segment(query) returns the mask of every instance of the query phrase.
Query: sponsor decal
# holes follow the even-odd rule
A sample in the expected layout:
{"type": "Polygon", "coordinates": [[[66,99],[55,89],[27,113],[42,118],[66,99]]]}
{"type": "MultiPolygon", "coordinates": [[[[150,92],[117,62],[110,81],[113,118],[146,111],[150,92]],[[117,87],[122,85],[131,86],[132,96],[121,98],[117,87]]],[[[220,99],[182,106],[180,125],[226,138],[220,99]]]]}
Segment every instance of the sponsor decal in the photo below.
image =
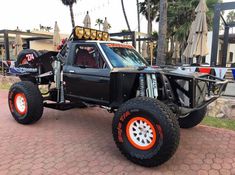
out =
{"type": "Polygon", "coordinates": [[[37,68],[22,68],[24,67],[20,68],[13,67],[9,69],[10,71],[10,73],[15,74],[22,74],[33,73],[37,73],[38,72],[37,68]]]}
{"type": "Polygon", "coordinates": [[[33,54],[27,54],[26,57],[27,61],[29,62],[35,59],[33,54]]]}
{"type": "Polygon", "coordinates": [[[162,129],[160,125],[156,125],[161,139],[163,139],[163,134],[162,129]]]}
{"type": "Polygon", "coordinates": [[[126,112],[121,116],[120,121],[124,122],[123,121],[130,115],[130,112],[128,111],[126,112]]]}
{"type": "Polygon", "coordinates": [[[133,49],[133,46],[125,44],[111,43],[113,44],[106,44],[108,47],[113,48],[122,48],[133,49]]]}
{"type": "Polygon", "coordinates": [[[118,141],[121,143],[123,143],[122,132],[122,124],[120,121],[118,124],[118,129],[117,127],[118,131],[118,141]]]}
{"type": "Polygon", "coordinates": [[[128,111],[124,113],[120,118],[117,129],[118,131],[118,141],[121,143],[123,143],[122,130],[122,125],[125,119],[129,116],[130,116],[131,113],[128,111]]]}

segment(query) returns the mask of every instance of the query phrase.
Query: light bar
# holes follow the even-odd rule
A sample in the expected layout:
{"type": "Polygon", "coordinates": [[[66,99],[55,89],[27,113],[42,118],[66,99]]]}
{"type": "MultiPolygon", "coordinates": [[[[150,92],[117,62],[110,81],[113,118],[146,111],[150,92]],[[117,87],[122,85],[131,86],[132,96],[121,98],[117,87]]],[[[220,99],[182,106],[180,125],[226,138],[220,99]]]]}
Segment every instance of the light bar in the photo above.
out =
{"type": "Polygon", "coordinates": [[[82,39],[84,35],[84,31],[83,28],[79,27],[76,27],[74,31],[75,31],[74,34],[78,39],[82,39]]]}
{"type": "Polygon", "coordinates": [[[82,40],[82,39],[87,40],[99,40],[108,41],[109,39],[109,34],[107,32],[103,32],[98,30],[87,28],[82,27],[78,26],[76,26],[74,30],[74,38],[82,40]]]}

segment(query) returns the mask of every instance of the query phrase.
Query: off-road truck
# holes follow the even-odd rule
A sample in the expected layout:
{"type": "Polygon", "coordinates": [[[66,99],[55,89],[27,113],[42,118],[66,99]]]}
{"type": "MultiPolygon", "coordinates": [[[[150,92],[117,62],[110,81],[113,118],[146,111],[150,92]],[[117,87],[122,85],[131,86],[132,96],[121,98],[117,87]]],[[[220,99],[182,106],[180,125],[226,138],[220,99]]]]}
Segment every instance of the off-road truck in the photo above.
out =
{"type": "Polygon", "coordinates": [[[168,68],[151,68],[148,64],[132,46],[112,41],[110,41],[108,33],[80,27],[75,27],[70,37],[62,45],[59,52],[24,50],[19,54],[15,68],[11,68],[11,72],[19,76],[22,81],[11,86],[9,93],[9,107],[12,114],[16,121],[22,124],[31,124],[37,122],[42,116],[44,107],[60,110],[65,110],[93,105],[99,106],[106,109],[114,114],[112,126],[112,131],[115,142],[120,151],[130,160],[135,163],[147,167],[160,165],[170,159],[176,151],[179,143],[180,135],[180,127],[185,128],[190,128],[195,126],[201,122],[206,113],[207,105],[217,99],[224,91],[228,82],[207,74],[192,73],[178,69],[168,68]],[[38,87],[40,85],[48,85],[48,92],[42,93],[38,87]]]}

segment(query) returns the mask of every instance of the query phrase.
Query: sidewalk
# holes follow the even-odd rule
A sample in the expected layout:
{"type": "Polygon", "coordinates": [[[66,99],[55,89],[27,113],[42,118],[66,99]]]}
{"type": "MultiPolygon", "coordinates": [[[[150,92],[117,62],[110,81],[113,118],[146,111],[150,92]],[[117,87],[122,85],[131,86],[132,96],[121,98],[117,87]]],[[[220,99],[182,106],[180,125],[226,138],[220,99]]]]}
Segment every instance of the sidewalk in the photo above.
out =
{"type": "Polygon", "coordinates": [[[156,175],[204,175],[208,174],[213,175],[226,174],[235,175],[235,132],[227,130],[201,126],[188,130],[181,130],[181,138],[179,147],[176,153],[171,160],[159,167],[153,168],[146,168],[138,166],[130,162],[119,152],[114,143],[112,136],[111,127],[113,114],[107,112],[98,108],[82,109],[75,109],[70,111],[62,112],[53,110],[45,109],[43,117],[39,122],[33,125],[25,126],[16,123],[10,115],[7,103],[7,95],[8,91],[0,91],[0,103],[1,107],[0,118],[0,175],[12,175],[16,174],[23,175],[29,174],[35,175],[39,174],[46,175],[56,175],[101,174],[114,174],[127,175],[131,174],[156,175]]]}
{"type": "Polygon", "coordinates": [[[227,87],[224,95],[229,96],[233,96],[235,99],[235,83],[229,83],[227,87]]]}

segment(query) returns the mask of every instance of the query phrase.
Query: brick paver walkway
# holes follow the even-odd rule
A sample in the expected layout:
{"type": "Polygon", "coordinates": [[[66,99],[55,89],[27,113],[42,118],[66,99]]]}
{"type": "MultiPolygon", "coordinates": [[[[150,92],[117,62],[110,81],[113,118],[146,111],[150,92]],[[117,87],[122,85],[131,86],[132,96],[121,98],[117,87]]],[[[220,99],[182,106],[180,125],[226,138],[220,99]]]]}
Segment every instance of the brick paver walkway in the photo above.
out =
{"type": "Polygon", "coordinates": [[[213,175],[222,174],[230,174],[235,175],[235,132],[202,126],[189,130],[181,130],[181,139],[179,149],[172,159],[160,167],[152,168],[144,168],[131,163],[122,156],[116,147],[112,139],[111,128],[112,115],[105,111],[97,108],[85,109],[79,109],[63,112],[45,109],[43,118],[38,123],[28,126],[24,126],[16,123],[11,116],[8,109],[6,97],[7,97],[7,91],[0,91],[0,175],[27,174],[48,174],[52,175],[73,174],[118,174],[122,175],[131,174],[141,174],[146,175],[151,174],[156,175],[160,174],[167,175],[173,174],[180,175],[209,174],[213,175]]]}

